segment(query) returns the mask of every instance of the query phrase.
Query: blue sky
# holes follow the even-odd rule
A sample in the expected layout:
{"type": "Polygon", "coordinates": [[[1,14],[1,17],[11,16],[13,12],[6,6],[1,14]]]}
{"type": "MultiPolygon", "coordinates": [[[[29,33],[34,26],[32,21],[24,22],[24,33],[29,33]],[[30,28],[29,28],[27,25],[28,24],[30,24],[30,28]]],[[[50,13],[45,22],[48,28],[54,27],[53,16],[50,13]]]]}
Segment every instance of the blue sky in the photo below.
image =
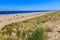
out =
{"type": "Polygon", "coordinates": [[[60,0],[0,0],[0,11],[7,11],[12,10],[10,11],[17,10],[23,11],[26,10],[60,10],[60,0]]]}

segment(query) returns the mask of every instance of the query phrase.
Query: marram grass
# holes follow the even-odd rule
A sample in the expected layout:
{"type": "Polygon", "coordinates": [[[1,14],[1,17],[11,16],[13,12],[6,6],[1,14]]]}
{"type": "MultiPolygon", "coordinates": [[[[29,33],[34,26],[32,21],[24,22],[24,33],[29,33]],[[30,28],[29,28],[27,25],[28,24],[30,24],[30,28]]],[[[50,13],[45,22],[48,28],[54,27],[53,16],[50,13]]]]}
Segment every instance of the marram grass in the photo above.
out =
{"type": "Polygon", "coordinates": [[[31,33],[33,34],[28,37],[28,40],[48,40],[45,38],[47,35],[43,33],[45,33],[43,28],[37,28],[34,32],[31,33]],[[46,35],[46,36],[45,37],[45,35],[46,35]]]}

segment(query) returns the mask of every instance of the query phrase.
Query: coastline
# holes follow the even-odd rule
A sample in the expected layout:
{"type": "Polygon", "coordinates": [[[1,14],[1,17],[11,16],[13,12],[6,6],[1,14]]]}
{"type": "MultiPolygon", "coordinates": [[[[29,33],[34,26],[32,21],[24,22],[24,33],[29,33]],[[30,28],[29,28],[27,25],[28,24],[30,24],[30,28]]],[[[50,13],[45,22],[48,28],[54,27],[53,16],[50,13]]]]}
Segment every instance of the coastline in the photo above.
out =
{"type": "Polygon", "coordinates": [[[26,20],[33,18],[44,15],[45,14],[50,12],[41,12],[43,13],[39,12],[38,13],[36,12],[34,13],[30,13],[18,14],[10,14],[4,15],[0,15],[0,29],[4,26],[12,23],[19,22],[26,20]]]}

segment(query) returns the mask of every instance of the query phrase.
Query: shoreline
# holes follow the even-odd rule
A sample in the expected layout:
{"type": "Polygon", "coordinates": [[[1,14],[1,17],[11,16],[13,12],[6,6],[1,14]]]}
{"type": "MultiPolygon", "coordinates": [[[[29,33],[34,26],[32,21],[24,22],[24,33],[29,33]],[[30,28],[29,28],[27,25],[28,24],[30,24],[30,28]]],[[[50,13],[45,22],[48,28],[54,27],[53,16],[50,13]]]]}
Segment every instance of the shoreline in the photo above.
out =
{"type": "Polygon", "coordinates": [[[0,15],[4,14],[2,15],[9,14],[19,14],[30,13],[42,12],[51,12],[56,10],[36,10],[34,11],[0,11],[0,15]]]}
{"type": "Polygon", "coordinates": [[[48,12],[44,13],[46,12],[42,13],[38,12],[40,13],[30,13],[26,14],[28,13],[22,14],[15,14],[11,15],[13,14],[5,15],[0,15],[0,29],[4,26],[12,23],[19,22],[26,20],[37,17],[41,16],[47,13],[51,13],[49,12],[48,12]]]}

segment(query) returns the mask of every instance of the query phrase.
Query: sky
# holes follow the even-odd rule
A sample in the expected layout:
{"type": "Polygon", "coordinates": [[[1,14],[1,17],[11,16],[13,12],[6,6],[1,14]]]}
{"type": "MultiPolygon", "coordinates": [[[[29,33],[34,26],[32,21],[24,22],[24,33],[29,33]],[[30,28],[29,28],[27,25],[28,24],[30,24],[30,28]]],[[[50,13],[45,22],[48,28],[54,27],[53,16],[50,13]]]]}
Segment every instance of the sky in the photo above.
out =
{"type": "Polygon", "coordinates": [[[16,10],[21,11],[25,11],[28,10],[26,11],[31,10],[60,10],[60,0],[0,0],[0,11],[16,11],[16,10]]]}

